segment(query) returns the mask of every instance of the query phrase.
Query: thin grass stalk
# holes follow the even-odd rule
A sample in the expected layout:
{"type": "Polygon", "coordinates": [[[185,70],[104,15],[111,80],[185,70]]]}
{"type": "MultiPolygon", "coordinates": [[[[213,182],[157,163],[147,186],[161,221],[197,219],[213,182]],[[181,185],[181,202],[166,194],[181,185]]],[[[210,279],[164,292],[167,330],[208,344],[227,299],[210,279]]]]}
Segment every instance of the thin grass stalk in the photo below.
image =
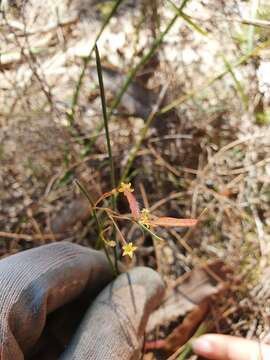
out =
{"type": "Polygon", "coordinates": [[[82,86],[86,71],[88,65],[92,57],[92,55],[95,49],[95,45],[98,41],[106,28],[111,19],[115,14],[118,8],[122,2],[124,0],[117,0],[112,8],[111,12],[109,13],[104,22],[100,30],[95,39],[94,44],[91,48],[88,54],[84,59],[83,66],[77,82],[76,85],[74,93],[72,99],[71,114],[68,115],[68,119],[70,126],[72,126],[74,122],[75,113],[78,103],[80,92],[82,86]]]}
{"type": "Polygon", "coordinates": [[[155,52],[159,47],[163,41],[163,40],[166,35],[170,30],[179,16],[181,15],[179,15],[181,11],[189,0],[183,0],[182,3],[178,9],[178,11],[168,24],[164,31],[162,32],[154,42],[152,46],[149,50],[142,58],[136,66],[131,69],[121,89],[117,95],[112,105],[109,113],[109,117],[113,114],[114,110],[118,107],[123,96],[127,90],[132,81],[140,68],[147,63],[148,60],[152,57],[155,52]]]}
{"type": "Polygon", "coordinates": [[[246,95],[243,87],[239,80],[238,80],[230,62],[226,59],[224,55],[222,53],[222,56],[224,63],[232,78],[235,84],[235,87],[238,93],[241,98],[243,103],[246,110],[248,109],[248,99],[247,95],[246,95]]]}
{"type": "Polygon", "coordinates": [[[194,22],[193,21],[191,17],[183,12],[184,11],[179,10],[175,3],[173,1],[169,0],[167,0],[172,6],[175,12],[179,14],[179,16],[183,18],[190,26],[191,27],[196,31],[202,35],[205,36],[209,35],[208,34],[208,32],[206,31],[194,22]]]}
{"type": "MultiPolygon", "coordinates": [[[[189,100],[190,99],[200,93],[208,87],[210,86],[218,80],[222,79],[223,77],[229,73],[229,72],[228,68],[220,73],[211,78],[202,86],[198,88],[195,88],[188,93],[179,97],[171,102],[171,103],[165,106],[159,111],[158,115],[164,114],[168,112],[189,100]]],[[[238,67],[244,63],[250,58],[258,55],[260,51],[266,48],[270,45],[270,40],[268,40],[259,45],[250,52],[245,55],[241,56],[232,66],[232,68],[238,67]]]]}
{"type": "Polygon", "coordinates": [[[166,93],[167,89],[166,85],[162,91],[160,95],[158,103],[156,107],[149,116],[141,131],[140,136],[134,148],[131,152],[126,165],[123,171],[123,173],[119,183],[124,182],[136,157],[145,138],[149,129],[156,117],[159,106],[163,99],[166,93]]]}
{"type": "MultiPolygon", "coordinates": [[[[248,31],[247,48],[248,51],[252,51],[254,44],[254,40],[255,28],[253,25],[249,25],[248,31]]],[[[252,20],[256,19],[258,7],[259,5],[259,0],[251,0],[251,15],[250,19],[252,20]]]]}
{"type": "Polygon", "coordinates": [[[76,179],[75,178],[74,182],[82,193],[85,196],[89,203],[91,207],[92,215],[97,225],[98,230],[98,234],[99,242],[102,246],[104,250],[106,256],[111,268],[114,275],[115,276],[117,276],[118,273],[117,270],[112,262],[105,244],[101,237],[102,231],[102,227],[101,225],[94,206],[94,202],[93,202],[89,193],[88,192],[80,182],[76,179]]]}
{"type": "MultiPolygon", "coordinates": [[[[110,166],[111,184],[112,188],[116,188],[115,174],[115,170],[112,153],[110,138],[109,128],[108,124],[108,120],[106,104],[106,99],[104,85],[103,81],[102,70],[99,52],[97,44],[95,46],[96,64],[98,76],[100,91],[101,100],[102,106],[103,120],[105,131],[107,145],[107,149],[108,153],[110,166]]],[[[115,210],[115,207],[113,207],[113,210],[115,210]]],[[[114,198],[113,196],[112,199],[114,198]]]]}
{"type": "Polygon", "coordinates": [[[141,131],[140,137],[130,155],[126,165],[125,167],[119,183],[124,182],[137,155],[145,138],[150,127],[155,118],[156,113],[150,115],[142,130],[141,131]]]}
{"type": "MultiPolygon", "coordinates": [[[[107,146],[108,155],[109,159],[110,167],[111,185],[113,189],[116,187],[115,173],[115,169],[113,159],[111,147],[109,128],[108,124],[108,120],[105,91],[103,80],[101,62],[99,52],[97,44],[95,44],[96,65],[97,69],[99,83],[101,100],[102,106],[103,119],[103,123],[105,128],[105,131],[107,146]]],[[[115,261],[115,268],[118,274],[117,251],[117,249],[115,246],[113,249],[115,261]]],[[[111,203],[113,211],[114,210],[116,209],[116,198],[114,194],[111,198],[111,203]]]]}
{"type": "MultiPolygon", "coordinates": [[[[149,128],[153,122],[156,116],[164,114],[170,111],[174,108],[184,103],[205,89],[219,79],[223,78],[227,74],[230,72],[227,68],[226,70],[217,75],[209,80],[204,86],[198,89],[194,89],[186,95],[182,96],[163,108],[157,112],[151,114],[145,124],[141,132],[141,135],[132,152],[129,158],[120,181],[121,182],[125,180],[141,146],[147,134],[149,128]]],[[[250,53],[241,57],[236,63],[233,67],[238,66],[245,62],[251,57],[257,55],[259,51],[270,45],[270,41],[269,40],[258,46],[250,53]]]]}
{"type": "Polygon", "coordinates": [[[193,341],[200,336],[206,333],[207,331],[207,325],[204,323],[202,323],[197,330],[191,339],[182,347],[182,351],[177,360],[185,360],[189,357],[192,352],[192,341],[193,341]]]}
{"type": "MultiPolygon", "coordinates": [[[[113,114],[113,113],[120,103],[129,86],[135,77],[138,71],[142,66],[146,64],[149,59],[150,59],[161,44],[165,37],[172,27],[179,16],[178,12],[170,21],[165,29],[154,42],[150,49],[148,51],[142,58],[137,65],[134,66],[129,72],[125,81],[123,85],[112,104],[111,108],[108,114],[108,120],[113,114]]],[[[103,124],[101,124],[97,130],[96,135],[89,144],[89,148],[92,148],[96,141],[99,133],[103,130],[103,124]]],[[[183,0],[182,3],[178,9],[181,13],[181,11],[189,0],[183,0]]]]}

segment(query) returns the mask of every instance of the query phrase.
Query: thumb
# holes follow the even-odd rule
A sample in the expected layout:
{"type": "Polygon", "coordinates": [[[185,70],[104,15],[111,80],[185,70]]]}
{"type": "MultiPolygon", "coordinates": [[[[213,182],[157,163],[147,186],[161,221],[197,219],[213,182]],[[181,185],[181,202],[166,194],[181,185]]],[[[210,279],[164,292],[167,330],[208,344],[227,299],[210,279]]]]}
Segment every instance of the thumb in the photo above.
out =
{"type": "Polygon", "coordinates": [[[208,359],[219,360],[265,360],[270,359],[270,346],[258,342],[236,337],[223,335],[213,334],[208,334],[200,337],[194,341],[192,345],[194,352],[208,359]]]}
{"type": "Polygon", "coordinates": [[[159,274],[149,268],[137,267],[119,276],[103,290],[91,305],[65,353],[61,356],[61,360],[80,360],[84,359],[107,360],[117,360],[121,359],[132,360],[136,360],[141,358],[141,351],[143,343],[143,337],[146,323],[151,312],[158,306],[162,299],[164,292],[164,284],[159,274]]]}

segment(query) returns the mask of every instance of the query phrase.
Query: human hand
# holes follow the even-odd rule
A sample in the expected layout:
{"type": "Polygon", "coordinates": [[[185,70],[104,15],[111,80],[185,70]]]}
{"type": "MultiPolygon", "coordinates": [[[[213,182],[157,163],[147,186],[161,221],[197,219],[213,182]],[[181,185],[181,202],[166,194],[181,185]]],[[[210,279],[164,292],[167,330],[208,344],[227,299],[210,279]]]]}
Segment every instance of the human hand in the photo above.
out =
{"type": "Polygon", "coordinates": [[[193,342],[193,350],[199,355],[203,356],[208,359],[219,360],[266,360],[270,359],[270,346],[265,344],[261,344],[257,342],[241,338],[230,336],[215,334],[208,334],[200,337],[193,342]]]}
{"type": "Polygon", "coordinates": [[[54,359],[59,358],[59,345],[57,338],[61,339],[61,332],[65,333],[69,324],[87,302],[88,308],[74,335],[66,348],[60,356],[62,360],[111,359],[139,359],[143,340],[144,329],[149,315],[162,299],[164,289],[164,285],[158,274],[149,268],[139,267],[121,275],[112,282],[112,274],[106,258],[101,252],[94,251],[72,243],[62,242],[42,246],[13,255],[0,261],[0,360],[21,360],[26,356],[40,359],[54,359]],[[72,301],[76,298],[84,299],[75,306],[71,308],[72,301]],[[94,300],[89,307],[89,298],[94,300]]]}

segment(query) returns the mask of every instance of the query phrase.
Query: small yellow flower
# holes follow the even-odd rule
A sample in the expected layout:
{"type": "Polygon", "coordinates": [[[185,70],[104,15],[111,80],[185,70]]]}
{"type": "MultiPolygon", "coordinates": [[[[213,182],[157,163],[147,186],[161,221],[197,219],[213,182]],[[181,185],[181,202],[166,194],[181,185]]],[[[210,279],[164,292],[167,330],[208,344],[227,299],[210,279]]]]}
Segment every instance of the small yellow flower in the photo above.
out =
{"type": "MultiPolygon", "coordinates": [[[[106,245],[110,247],[114,247],[116,246],[116,242],[112,240],[108,240],[102,235],[104,234],[100,234],[101,238],[106,245]]],[[[106,229],[104,230],[103,231],[103,232],[107,230],[106,229]]]]}
{"type": "Polygon", "coordinates": [[[122,182],[118,189],[118,192],[125,192],[125,191],[129,192],[133,192],[135,190],[131,187],[131,183],[126,183],[122,182]]]}
{"type": "Polygon", "coordinates": [[[115,247],[116,246],[116,242],[112,240],[108,240],[107,242],[106,240],[106,244],[110,247],[115,247]]]}
{"type": "Polygon", "coordinates": [[[149,210],[144,208],[145,209],[142,209],[140,218],[139,223],[143,225],[148,228],[150,228],[150,212],[149,210]]]}
{"type": "Polygon", "coordinates": [[[135,245],[134,247],[132,242],[130,242],[128,243],[122,247],[123,251],[123,256],[128,256],[132,259],[134,251],[138,248],[135,245]]]}

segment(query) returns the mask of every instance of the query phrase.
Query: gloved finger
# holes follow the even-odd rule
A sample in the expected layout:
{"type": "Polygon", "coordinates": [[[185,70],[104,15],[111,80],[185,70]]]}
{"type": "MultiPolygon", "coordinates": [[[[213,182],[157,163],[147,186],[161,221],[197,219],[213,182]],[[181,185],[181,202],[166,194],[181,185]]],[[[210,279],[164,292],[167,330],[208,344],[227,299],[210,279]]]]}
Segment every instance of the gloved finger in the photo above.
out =
{"type": "Polygon", "coordinates": [[[263,360],[270,359],[270,346],[268,345],[258,343],[258,342],[236,337],[216,334],[208,334],[200,337],[194,341],[193,346],[194,351],[199,355],[203,356],[208,359],[219,360],[263,360]]]}
{"type": "Polygon", "coordinates": [[[87,359],[96,360],[112,360],[139,359],[143,343],[144,330],[150,313],[160,304],[164,293],[164,284],[159,274],[149,268],[139,267],[121,275],[112,283],[107,286],[99,295],[91,305],[77,331],[68,348],[61,357],[61,360],[83,360],[87,359]]]}
{"type": "Polygon", "coordinates": [[[0,360],[19,360],[24,358],[23,354],[28,352],[40,336],[44,327],[47,314],[74,299],[88,287],[90,295],[96,295],[112,278],[112,274],[106,258],[102,253],[71,243],[63,242],[46,245],[11,256],[0,261],[0,360]]]}

